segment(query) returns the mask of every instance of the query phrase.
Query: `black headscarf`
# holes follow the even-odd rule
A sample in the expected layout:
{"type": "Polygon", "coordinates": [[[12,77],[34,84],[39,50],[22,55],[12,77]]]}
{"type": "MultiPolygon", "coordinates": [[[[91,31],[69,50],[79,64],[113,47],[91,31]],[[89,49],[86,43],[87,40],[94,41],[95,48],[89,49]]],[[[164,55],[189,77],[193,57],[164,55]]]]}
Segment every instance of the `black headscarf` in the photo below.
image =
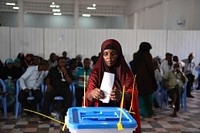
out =
{"type": "Polygon", "coordinates": [[[144,53],[149,52],[151,51],[149,50],[153,48],[152,47],[150,43],[146,42],[142,42],[139,47],[139,51],[138,49],[137,53],[134,54],[134,58],[132,64],[131,63],[131,68],[134,74],[135,73],[136,75],[137,71],[137,67],[140,62],[140,61],[142,58],[144,54],[144,53]]]}

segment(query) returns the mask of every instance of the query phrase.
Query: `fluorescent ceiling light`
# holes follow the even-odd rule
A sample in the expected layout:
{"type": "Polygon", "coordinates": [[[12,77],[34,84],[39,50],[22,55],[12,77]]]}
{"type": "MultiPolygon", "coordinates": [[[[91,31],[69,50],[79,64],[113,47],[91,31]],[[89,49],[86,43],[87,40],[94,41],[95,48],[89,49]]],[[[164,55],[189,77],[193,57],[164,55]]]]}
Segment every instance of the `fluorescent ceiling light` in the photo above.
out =
{"type": "Polygon", "coordinates": [[[54,12],[60,12],[62,10],[58,9],[55,9],[55,8],[51,10],[54,12]]]}
{"type": "Polygon", "coordinates": [[[93,4],[93,7],[96,7],[96,4],[93,4]]]}
{"type": "Polygon", "coordinates": [[[60,6],[56,4],[54,3],[56,2],[51,2],[53,3],[49,6],[52,8],[59,8],[60,6]]]}
{"type": "Polygon", "coordinates": [[[61,7],[59,5],[55,5],[56,9],[57,8],[61,7]]]}
{"type": "Polygon", "coordinates": [[[87,7],[88,10],[96,10],[96,7],[87,7]]]}
{"type": "Polygon", "coordinates": [[[83,17],[91,17],[91,15],[89,14],[82,14],[83,17]]]}
{"type": "Polygon", "coordinates": [[[55,8],[55,5],[50,5],[51,8],[55,8]]]}
{"type": "Polygon", "coordinates": [[[20,8],[18,7],[14,7],[12,8],[18,10],[20,8]]]}
{"type": "Polygon", "coordinates": [[[52,14],[57,16],[59,15],[62,15],[62,13],[54,13],[52,14]]]}
{"type": "Polygon", "coordinates": [[[50,5],[51,8],[59,8],[61,6],[57,5],[50,5]]]}
{"type": "Polygon", "coordinates": [[[51,8],[59,8],[61,6],[57,5],[50,5],[51,8]]]}
{"type": "Polygon", "coordinates": [[[12,6],[17,5],[14,3],[4,3],[7,5],[11,5],[12,6]]]}

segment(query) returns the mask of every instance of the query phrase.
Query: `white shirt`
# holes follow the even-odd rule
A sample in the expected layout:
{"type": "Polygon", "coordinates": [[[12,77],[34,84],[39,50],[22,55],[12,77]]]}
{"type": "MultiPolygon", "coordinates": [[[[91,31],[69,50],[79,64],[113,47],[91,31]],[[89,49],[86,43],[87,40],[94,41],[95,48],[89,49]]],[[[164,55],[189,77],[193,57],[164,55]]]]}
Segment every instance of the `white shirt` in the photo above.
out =
{"type": "Polygon", "coordinates": [[[172,70],[173,67],[172,66],[174,65],[170,66],[168,65],[168,61],[166,60],[167,59],[163,60],[160,66],[161,71],[162,69],[163,74],[162,75],[166,74],[167,73],[172,70]]]}
{"type": "Polygon", "coordinates": [[[161,70],[157,69],[156,70],[155,68],[154,73],[156,80],[157,81],[159,82],[162,81],[162,77],[161,72],[162,74],[161,70]]]}
{"type": "Polygon", "coordinates": [[[189,74],[194,74],[195,66],[195,62],[192,60],[190,63],[188,59],[184,59],[186,60],[181,60],[185,63],[184,72],[186,75],[189,74]]]}
{"type": "Polygon", "coordinates": [[[38,89],[40,89],[40,85],[42,84],[44,78],[47,76],[48,72],[49,71],[38,71],[38,66],[32,66],[28,67],[26,71],[19,79],[20,84],[20,88],[24,90],[25,89],[27,88],[35,90],[38,89]]]}

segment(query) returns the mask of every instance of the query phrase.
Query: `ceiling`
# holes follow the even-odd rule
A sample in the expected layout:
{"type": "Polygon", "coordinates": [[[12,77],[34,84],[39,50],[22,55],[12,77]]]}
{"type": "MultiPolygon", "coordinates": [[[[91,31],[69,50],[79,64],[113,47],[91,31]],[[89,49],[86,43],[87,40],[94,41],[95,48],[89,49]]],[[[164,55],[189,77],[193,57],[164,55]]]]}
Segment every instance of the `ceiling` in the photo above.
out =
{"type": "MultiPolygon", "coordinates": [[[[24,13],[41,13],[52,14],[52,8],[49,8],[53,1],[54,3],[60,6],[61,13],[67,15],[73,15],[74,13],[75,5],[76,1],[78,4],[79,14],[90,14],[94,16],[115,16],[124,15],[125,13],[126,5],[125,7],[126,3],[127,0],[76,0],[51,0],[19,0],[23,2],[23,9],[24,13]],[[92,6],[92,4],[96,4],[96,10],[88,10],[87,8],[88,6],[92,6]]],[[[0,12],[18,12],[18,10],[14,10],[13,7],[13,6],[9,6],[4,3],[9,2],[15,2],[16,4],[15,6],[19,6],[18,0],[0,0],[0,12]]]]}

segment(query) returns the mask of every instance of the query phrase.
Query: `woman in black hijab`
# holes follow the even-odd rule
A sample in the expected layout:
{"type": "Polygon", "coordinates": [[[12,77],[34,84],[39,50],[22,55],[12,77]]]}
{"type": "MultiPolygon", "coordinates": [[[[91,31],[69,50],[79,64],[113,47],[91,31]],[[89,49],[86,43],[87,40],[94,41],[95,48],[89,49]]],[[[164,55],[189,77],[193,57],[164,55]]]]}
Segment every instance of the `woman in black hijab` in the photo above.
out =
{"type": "Polygon", "coordinates": [[[147,42],[142,42],[140,45],[139,50],[134,54],[134,58],[132,62],[131,67],[132,71],[136,74],[136,81],[138,89],[139,95],[139,104],[140,112],[141,116],[146,117],[150,117],[154,114],[152,109],[153,107],[153,93],[157,86],[154,74],[153,65],[152,63],[153,59],[151,54],[150,51],[152,48],[151,44],[147,42]]]}

